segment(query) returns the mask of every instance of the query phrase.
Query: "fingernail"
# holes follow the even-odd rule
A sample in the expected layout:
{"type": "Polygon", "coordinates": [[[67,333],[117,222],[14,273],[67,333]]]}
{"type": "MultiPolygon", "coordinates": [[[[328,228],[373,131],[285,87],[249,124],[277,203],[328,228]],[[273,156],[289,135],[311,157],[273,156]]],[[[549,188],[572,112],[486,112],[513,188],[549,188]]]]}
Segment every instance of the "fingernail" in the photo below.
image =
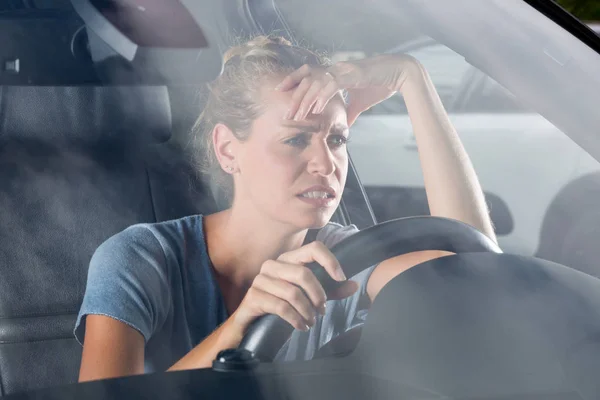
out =
{"type": "Polygon", "coordinates": [[[282,85],[281,84],[277,84],[279,85],[275,86],[274,90],[277,91],[279,91],[281,89],[282,85]]]}
{"type": "Polygon", "coordinates": [[[320,308],[320,310],[319,310],[321,315],[324,316],[326,312],[326,307],[324,303],[320,308]]]}
{"type": "Polygon", "coordinates": [[[310,329],[311,328],[307,325],[306,324],[302,330],[306,332],[308,332],[310,329]]]}
{"type": "Polygon", "coordinates": [[[300,121],[301,119],[301,115],[305,114],[303,110],[299,110],[294,117],[295,122],[296,121],[300,121]]]}
{"type": "Polygon", "coordinates": [[[314,316],[312,316],[310,322],[310,326],[314,326],[316,323],[316,317],[314,316]]]}
{"type": "Polygon", "coordinates": [[[285,116],[285,119],[289,119],[288,120],[292,118],[292,111],[290,110],[289,109],[285,116]]]}
{"type": "Polygon", "coordinates": [[[337,271],[336,275],[339,281],[344,281],[348,279],[346,277],[342,270],[337,270],[337,271]]]}

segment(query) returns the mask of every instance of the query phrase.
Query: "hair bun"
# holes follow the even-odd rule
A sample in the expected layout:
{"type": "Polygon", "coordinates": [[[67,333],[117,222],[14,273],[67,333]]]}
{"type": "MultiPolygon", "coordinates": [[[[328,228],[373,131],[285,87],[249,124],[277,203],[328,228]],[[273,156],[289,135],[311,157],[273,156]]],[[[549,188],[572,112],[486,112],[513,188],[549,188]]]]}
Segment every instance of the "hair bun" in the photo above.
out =
{"type": "Polygon", "coordinates": [[[223,57],[223,62],[226,63],[231,59],[236,56],[244,58],[249,54],[256,53],[256,51],[264,50],[273,45],[286,46],[292,46],[291,42],[283,37],[279,36],[274,36],[260,35],[240,45],[234,46],[226,51],[223,57]]]}

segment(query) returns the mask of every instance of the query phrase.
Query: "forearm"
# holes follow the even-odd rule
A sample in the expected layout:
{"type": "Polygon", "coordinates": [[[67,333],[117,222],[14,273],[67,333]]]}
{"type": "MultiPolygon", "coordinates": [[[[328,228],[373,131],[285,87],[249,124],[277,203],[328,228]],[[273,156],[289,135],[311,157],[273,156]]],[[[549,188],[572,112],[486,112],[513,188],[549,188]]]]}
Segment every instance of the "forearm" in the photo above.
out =
{"type": "Polygon", "coordinates": [[[191,369],[208,368],[212,366],[212,362],[220,351],[225,349],[237,347],[241,341],[242,337],[242,333],[238,331],[238,329],[233,326],[231,317],[211,334],[176,363],[167,370],[169,371],[184,370],[191,369]]]}
{"type": "Polygon", "coordinates": [[[420,64],[415,63],[408,74],[400,89],[405,100],[417,143],[431,215],[459,220],[475,227],[493,239],[496,240],[483,192],[471,162],[459,138],[425,69],[420,64]]]}

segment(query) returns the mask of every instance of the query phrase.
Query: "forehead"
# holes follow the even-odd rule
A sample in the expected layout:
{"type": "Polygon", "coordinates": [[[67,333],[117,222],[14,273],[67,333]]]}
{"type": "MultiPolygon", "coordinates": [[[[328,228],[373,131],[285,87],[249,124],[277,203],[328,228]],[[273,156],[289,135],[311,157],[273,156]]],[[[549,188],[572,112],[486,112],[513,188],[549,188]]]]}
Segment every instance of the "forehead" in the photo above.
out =
{"type": "MultiPolygon", "coordinates": [[[[271,120],[276,119],[283,121],[292,103],[295,90],[293,89],[287,91],[281,92],[274,89],[280,80],[269,80],[261,87],[261,97],[265,107],[262,117],[267,118],[271,120]]],[[[338,124],[347,125],[347,120],[346,107],[341,94],[336,94],[328,103],[321,115],[308,114],[308,119],[320,119],[322,123],[338,124]]]]}

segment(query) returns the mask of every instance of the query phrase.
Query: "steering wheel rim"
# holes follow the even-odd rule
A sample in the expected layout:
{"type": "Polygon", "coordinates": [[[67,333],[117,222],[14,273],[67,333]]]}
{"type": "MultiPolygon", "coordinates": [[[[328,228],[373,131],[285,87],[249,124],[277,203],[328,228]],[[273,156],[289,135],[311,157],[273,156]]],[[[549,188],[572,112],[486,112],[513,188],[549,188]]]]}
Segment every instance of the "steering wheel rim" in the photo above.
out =
{"type": "MultiPolygon", "coordinates": [[[[331,248],[331,251],[338,260],[346,276],[351,277],[376,264],[393,257],[412,252],[430,250],[439,250],[457,253],[466,253],[483,252],[502,253],[500,247],[490,238],[470,225],[452,219],[437,217],[424,216],[395,219],[367,228],[343,240],[331,248]],[[362,250],[369,247],[369,251],[362,250]]],[[[262,362],[272,362],[279,351],[290,337],[294,329],[291,325],[277,315],[269,314],[257,318],[250,326],[237,349],[249,351],[262,362]]],[[[332,279],[321,265],[315,262],[308,265],[327,293],[341,283],[332,279]]]]}

